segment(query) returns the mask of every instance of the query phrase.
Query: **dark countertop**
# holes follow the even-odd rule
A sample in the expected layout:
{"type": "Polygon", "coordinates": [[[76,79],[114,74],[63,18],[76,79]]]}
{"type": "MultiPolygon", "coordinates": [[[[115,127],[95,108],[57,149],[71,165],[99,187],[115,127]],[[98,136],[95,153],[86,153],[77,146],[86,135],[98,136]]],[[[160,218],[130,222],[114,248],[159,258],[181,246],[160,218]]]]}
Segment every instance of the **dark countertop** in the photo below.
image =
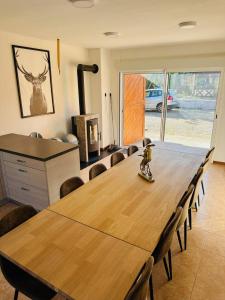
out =
{"type": "Polygon", "coordinates": [[[38,160],[42,161],[46,161],[61,155],[68,152],[78,149],[78,146],[73,144],[60,142],[54,140],[42,139],[33,138],[28,136],[21,135],[15,134],[8,134],[6,135],[0,136],[0,151],[6,152],[38,160]]]}

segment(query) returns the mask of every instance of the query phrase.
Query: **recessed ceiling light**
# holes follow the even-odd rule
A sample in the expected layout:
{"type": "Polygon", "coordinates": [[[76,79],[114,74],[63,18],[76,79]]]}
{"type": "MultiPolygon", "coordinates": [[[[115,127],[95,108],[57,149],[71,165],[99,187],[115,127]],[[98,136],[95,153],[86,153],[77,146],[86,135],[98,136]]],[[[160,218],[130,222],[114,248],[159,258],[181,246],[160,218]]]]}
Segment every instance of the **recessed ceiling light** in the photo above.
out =
{"type": "Polygon", "coordinates": [[[78,8],[90,8],[94,6],[96,1],[94,0],[67,0],[76,6],[78,8]]]}
{"type": "Polygon", "coordinates": [[[186,22],[182,22],[178,24],[180,28],[185,29],[189,29],[193,28],[198,24],[194,21],[184,21],[186,22]]]}
{"type": "Polygon", "coordinates": [[[119,32],[104,32],[103,34],[107,37],[118,37],[120,35],[119,32]]]}

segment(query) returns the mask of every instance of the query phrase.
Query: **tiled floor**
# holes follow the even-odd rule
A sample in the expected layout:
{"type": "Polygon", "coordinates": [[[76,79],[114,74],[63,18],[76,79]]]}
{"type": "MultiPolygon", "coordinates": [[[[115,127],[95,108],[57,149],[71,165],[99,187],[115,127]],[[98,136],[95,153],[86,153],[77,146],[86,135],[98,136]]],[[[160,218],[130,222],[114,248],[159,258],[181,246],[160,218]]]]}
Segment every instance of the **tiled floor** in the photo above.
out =
{"type": "MultiPolygon", "coordinates": [[[[188,251],[180,252],[177,238],[175,235],[172,248],[173,252],[173,280],[169,282],[167,281],[163,265],[161,262],[154,267],[153,276],[155,295],[156,300],[225,300],[225,165],[214,164],[210,168],[204,182],[205,182],[206,194],[201,201],[201,205],[197,213],[193,212],[193,229],[188,232],[188,251]]],[[[0,274],[0,300],[8,300],[13,299],[13,290],[0,274]]],[[[81,171],[81,175],[84,180],[88,181],[88,168],[81,171]]],[[[10,203],[4,208],[0,206],[0,217],[4,214],[6,210],[10,209],[10,203]]],[[[109,168],[109,157],[101,162],[104,162],[109,168]]],[[[26,296],[20,295],[19,299],[27,300],[26,296]]]]}

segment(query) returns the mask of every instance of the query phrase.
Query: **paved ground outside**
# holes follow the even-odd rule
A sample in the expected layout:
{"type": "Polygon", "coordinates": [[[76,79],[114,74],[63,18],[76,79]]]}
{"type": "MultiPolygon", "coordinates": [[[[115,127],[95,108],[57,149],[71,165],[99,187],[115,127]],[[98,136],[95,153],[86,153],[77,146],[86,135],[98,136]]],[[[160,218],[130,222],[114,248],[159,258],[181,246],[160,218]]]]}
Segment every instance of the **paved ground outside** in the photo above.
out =
{"type": "MultiPolygon", "coordinates": [[[[206,148],[210,147],[214,116],[214,110],[201,110],[187,109],[182,108],[178,109],[174,109],[167,112],[167,117],[165,135],[165,141],[178,143],[189,146],[206,148]]],[[[161,114],[157,112],[153,111],[151,112],[145,112],[145,136],[150,137],[154,140],[159,140],[160,136],[161,114]]]]}

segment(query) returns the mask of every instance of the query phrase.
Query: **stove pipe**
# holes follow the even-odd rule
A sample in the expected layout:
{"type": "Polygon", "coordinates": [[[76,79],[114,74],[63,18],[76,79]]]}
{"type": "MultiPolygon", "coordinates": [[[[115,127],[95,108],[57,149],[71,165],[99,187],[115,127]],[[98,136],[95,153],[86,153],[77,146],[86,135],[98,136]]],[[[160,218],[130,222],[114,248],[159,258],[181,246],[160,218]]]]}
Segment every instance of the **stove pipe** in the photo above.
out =
{"type": "Polygon", "coordinates": [[[79,64],[77,67],[78,88],[79,96],[80,115],[86,115],[85,95],[84,78],[84,71],[95,73],[97,73],[99,69],[98,65],[95,64],[91,65],[87,65],[79,64]]]}

